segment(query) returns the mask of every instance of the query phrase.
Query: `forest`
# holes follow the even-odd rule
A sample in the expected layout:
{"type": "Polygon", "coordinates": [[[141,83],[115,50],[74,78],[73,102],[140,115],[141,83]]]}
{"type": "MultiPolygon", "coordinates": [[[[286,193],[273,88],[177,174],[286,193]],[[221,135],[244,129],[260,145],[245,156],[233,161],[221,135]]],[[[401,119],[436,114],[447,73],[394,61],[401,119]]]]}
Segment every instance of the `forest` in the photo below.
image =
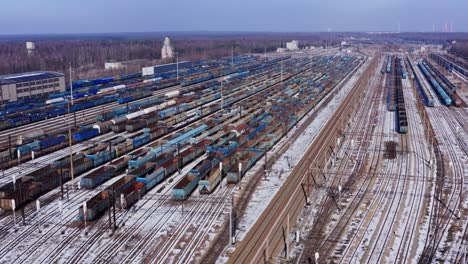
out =
{"type": "MultiPolygon", "coordinates": [[[[36,49],[34,55],[28,55],[25,42],[32,39],[22,38],[12,40],[0,39],[0,74],[6,74],[42,70],[48,70],[62,72],[68,74],[71,65],[74,79],[80,79],[123,74],[141,71],[140,67],[169,62],[160,60],[164,36],[107,36],[98,37],[96,36],[70,37],[61,38],[53,37],[32,38],[36,45],[36,49]],[[104,71],[104,63],[111,61],[124,61],[144,58],[149,61],[143,65],[137,65],[122,70],[104,71]]],[[[207,35],[178,35],[171,37],[172,43],[179,56],[179,60],[204,60],[240,54],[251,53],[261,53],[275,50],[279,47],[284,46],[286,41],[298,39],[302,46],[325,46],[326,39],[318,35],[262,34],[223,35],[209,34],[207,35]]],[[[337,44],[336,40],[329,43],[337,44]]]]}
{"type": "Polygon", "coordinates": [[[448,34],[426,33],[404,33],[398,34],[384,33],[380,34],[324,32],[320,33],[244,33],[240,32],[228,33],[204,32],[192,33],[186,32],[171,33],[129,33],[74,35],[18,36],[0,36],[0,75],[23,72],[42,70],[56,71],[65,73],[68,81],[69,69],[71,65],[74,80],[118,75],[139,72],[143,66],[155,65],[172,62],[160,60],[163,40],[165,36],[169,36],[175,49],[179,55],[179,60],[204,60],[229,56],[238,54],[270,52],[285,46],[285,42],[295,39],[299,41],[301,48],[308,46],[318,47],[327,45],[336,45],[342,40],[353,38],[368,39],[379,41],[386,41],[394,39],[411,40],[415,43],[428,44],[433,43],[450,44],[453,39],[459,41],[452,47],[451,52],[467,57],[468,53],[468,39],[467,34],[453,33],[448,34]],[[104,63],[111,61],[125,61],[145,58],[146,63],[134,65],[124,69],[109,71],[104,70],[104,63]],[[25,41],[34,41],[36,45],[35,55],[27,55],[25,41]]]}
{"type": "Polygon", "coordinates": [[[453,45],[450,51],[452,53],[464,58],[466,60],[468,60],[468,41],[464,41],[462,42],[458,42],[453,45]]]}

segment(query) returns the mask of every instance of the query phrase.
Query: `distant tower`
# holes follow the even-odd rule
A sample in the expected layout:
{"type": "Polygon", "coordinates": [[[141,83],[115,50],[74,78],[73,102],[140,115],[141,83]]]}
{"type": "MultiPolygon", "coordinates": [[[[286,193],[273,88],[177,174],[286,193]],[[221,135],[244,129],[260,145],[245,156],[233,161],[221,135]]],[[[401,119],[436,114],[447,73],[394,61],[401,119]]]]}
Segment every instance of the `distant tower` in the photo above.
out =
{"type": "Polygon", "coordinates": [[[169,38],[167,37],[165,37],[164,44],[162,48],[161,55],[162,59],[164,60],[168,59],[172,59],[174,55],[174,49],[169,38]]]}
{"type": "Polygon", "coordinates": [[[33,42],[26,42],[26,46],[28,54],[29,55],[33,55],[35,51],[35,43],[33,42]]]}

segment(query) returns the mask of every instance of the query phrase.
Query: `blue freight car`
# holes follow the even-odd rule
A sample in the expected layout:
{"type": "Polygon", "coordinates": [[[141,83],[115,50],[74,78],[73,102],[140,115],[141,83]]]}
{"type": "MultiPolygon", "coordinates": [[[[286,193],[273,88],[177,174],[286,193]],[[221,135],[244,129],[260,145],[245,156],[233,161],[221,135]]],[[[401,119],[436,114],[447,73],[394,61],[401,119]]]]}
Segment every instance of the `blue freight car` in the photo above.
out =
{"type": "Polygon", "coordinates": [[[73,133],[73,138],[79,141],[83,141],[94,137],[98,135],[99,135],[99,130],[94,128],[85,128],[76,133],[73,133]]]}
{"type": "Polygon", "coordinates": [[[157,166],[158,167],[155,167],[153,171],[147,174],[142,177],[137,178],[137,182],[141,182],[145,183],[147,191],[151,189],[164,180],[165,176],[165,168],[157,166]]]}
{"type": "Polygon", "coordinates": [[[128,165],[130,169],[138,167],[152,159],[156,158],[156,153],[154,152],[148,152],[147,155],[144,156],[137,159],[135,159],[128,161],[128,165]]]}
{"type": "Polygon", "coordinates": [[[39,144],[41,149],[46,149],[53,146],[61,144],[63,142],[65,142],[65,135],[56,135],[58,136],[49,137],[42,140],[40,140],[39,144]]]}
{"type": "Polygon", "coordinates": [[[389,55],[387,58],[387,63],[386,72],[389,73],[391,72],[391,67],[392,59],[389,55]]]}
{"type": "Polygon", "coordinates": [[[442,100],[445,105],[450,105],[452,104],[452,100],[451,99],[448,95],[435,79],[432,76],[427,69],[422,63],[418,63],[418,65],[423,72],[425,76],[429,81],[442,100]]]}
{"type": "Polygon", "coordinates": [[[111,155],[109,155],[109,150],[110,149],[106,148],[101,150],[94,152],[96,153],[89,154],[85,154],[86,158],[88,158],[91,160],[92,160],[94,166],[96,167],[110,160],[111,156],[112,156],[113,159],[115,156],[115,151],[112,151],[111,155]]]}
{"type": "Polygon", "coordinates": [[[86,216],[84,211],[83,206],[80,206],[79,211],[79,219],[84,220],[86,217],[86,221],[93,221],[97,219],[109,208],[110,202],[110,192],[108,191],[104,191],[100,192],[85,203],[87,204],[86,216]]]}
{"type": "Polygon", "coordinates": [[[186,200],[196,187],[200,179],[200,175],[196,174],[188,174],[179,182],[177,184],[173,189],[172,192],[173,199],[178,200],[186,200]]]}
{"type": "Polygon", "coordinates": [[[145,162],[147,163],[141,164],[141,166],[136,167],[128,171],[128,176],[132,176],[138,178],[142,177],[152,172],[156,166],[156,163],[152,162],[145,162]]]}
{"type": "Polygon", "coordinates": [[[178,110],[177,111],[177,107],[173,106],[175,107],[171,107],[167,109],[165,109],[159,112],[159,114],[162,120],[163,119],[164,119],[176,114],[177,114],[178,110]]]}
{"type": "Polygon", "coordinates": [[[110,206],[110,204],[115,202],[117,205],[122,206],[118,201],[123,193],[128,189],[132,187],[136,179],[133,177],[126,176],[121,178],[111,185],[86,202],[87,209],[86,212],[86,216],[82,205],[79,209],[79,218],[82,220],[93,221],[98,219],[110,206]]]}
{"type": "Polygon", "coordinates": [[[145,144],[149,143],[150,139],[150,134],[146,133],[143,134],[143,135],[133,138],[133,145],[134,149],[135,149],[145,144]]]}
{"type": "Polygon", "coordinates": [[[115,168],[111,166],[104,166],[83,177],[80,182],[81,186],[84,188],[88,189],[92,189],[100,185],[114,176],[115,168]]]}
{"type": "Polygon", "coordinates": [[[201,178],[205,177],[210,170],[212,165],[212,160],[207,159],[202,161],[193,169],[179,182],[176,185],[173,189],[172,195],[174,200],[186,200],[189,196],[194,190],[198,184],[201,178]]]}

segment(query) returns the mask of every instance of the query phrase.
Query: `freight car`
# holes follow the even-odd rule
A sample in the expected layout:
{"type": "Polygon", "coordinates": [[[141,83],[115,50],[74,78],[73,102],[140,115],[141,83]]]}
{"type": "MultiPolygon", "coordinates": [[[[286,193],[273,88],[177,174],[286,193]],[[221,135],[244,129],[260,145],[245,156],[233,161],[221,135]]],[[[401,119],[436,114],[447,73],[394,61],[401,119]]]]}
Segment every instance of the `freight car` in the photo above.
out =
{"type": "Polygon", "coordinates": [[[133,182],[130,187],[122,191],[120,197],[116,197],[116,207],[117,207],[124,209],[128,209],[132,207],[137,201],[141,199],[142,195],[147,191],[146,187],[147,185],[145,183],[141,182],[133,182]]]}
{"type": "Polygon", "coordinates": [[[84,188],[88,189],[92,189],[113,177],[114,177],[115,168],[111,166],[104,166],[83,177],[82,178],[80,182],[81,186],[84,188]]]}
{"type": "Polygon", "coordinates": [[[96,220],[113,204],[117,204],[118,200],[121,196],[127,189],[132,188],[135,182],[135,177],[124,176],[108,187],[86,202],[86,214],[85,214],[83,206],[80,206],[78,215],[79,219],[88,221],[92,221],[96,220]]]}
{"type": "Polygon", "coordinates": [[[15,200],[16,209],[18,208],[35,199],[36,199],[43,194],[59,186],[60,184],[69,180],[68,175],[64,173],[64,170],[52,165],[49,165],[39,170],[24,176],[16,180],[15,184],[9,183],[1,187],[0,188],[0,208],[8,210],[12,210],[12,200],[15,200]]]}
{"type": "Polygon", "coordinates": [[[449,95],[452,100],[453,104],[458,107],[466,107],[466,105],[456,91],[456,87],[442,74],[430,63],[426,60],[423,60],[423,63],[429,71],[429,72],[436,80],[440,85],[445,92],[449,95]]]}
{"type": "Polygon", "coordinates": [[[205,179],[199,181],[198,186],[198,187],[200,194],[208,194],[212,193],[217,186],[221,181],[223,177],[223,174],[222,163],[218,163],[220,164],[219,168],[213,168],[205,179]]]}
{"type": "Polygon", "coordinates": [[[86,202],[86,212],[84,212],[84,210],[83,206],[79,206],[79,216],[80,220],[93,221],[97,219],[110,207],[111,201],[111,194],[109,191],[105,190],[100,192],[86,202]]]}
{"type": "Polygon", "coordinates": [[[391,66],[392,62],[392,57],[390,56],[387,57],[387,62],[386,73],[391,73],[391,68],[392,70],[391,66]]]}
{"type": "Polygon", "coordinates": [[[166,173],[165,169],[164,167],[156,166],[156,163],[148,163],[143,166],[146,168],[150,168],[147,172],[137,177],[137,182],[140,182],[144,183],[147,190],[150,190],[165,179],[166,173]]]}
{"type": "Polygon", "coordinates": [[[425,66],[421,62],[417,64],[422,71],[427,80],[429,81],[436,92],[444,104],[448,106],[452,104],[452,100],[439,84],[431,75],[425,66]]]}
{"type": "Polygon", "coordinates": [[[184,200],[188,199],[189,195],[193,192],[201,178],[204,178],[211,169],[212,164],[212,160],[207,159],[202,161],[193,169],[180,181],[176,185],[173,189],[172,193],[173,199],[178,200],[184,200]]]}
{"type": "Polygon", "coordinates": [[[413,73],[414,73],[414,77],[416,85],[417,90],[419,95],[420,95],[421,99],[425,105],[429,107],[433,107],[435,103],[434,100],[429,92],[425,89],[420,80],[409,58],[407,58],[408,65],[410,65],[410,67],[413,73]]]}

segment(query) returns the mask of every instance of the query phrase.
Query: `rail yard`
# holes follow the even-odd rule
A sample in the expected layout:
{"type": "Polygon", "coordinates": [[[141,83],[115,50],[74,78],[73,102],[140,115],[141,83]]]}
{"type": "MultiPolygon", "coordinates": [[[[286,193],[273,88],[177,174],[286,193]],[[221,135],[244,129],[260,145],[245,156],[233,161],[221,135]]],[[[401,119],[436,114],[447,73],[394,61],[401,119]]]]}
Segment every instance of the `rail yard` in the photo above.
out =
{"type": "MultiPolygon", "coordinates": [[[[162,65],[147,72],[73,82],[66,92],[50,94],[45,98],[30,99],[3,104],[0,110],[0,237],[0,263],[440,263],[466,263],[468,256],[468,62],[463,58],[433,49],[423,52],[409,52],[409,46],[351,45],[346,49],[337,47],[259,54],[246,54],[211,60],[162,65]]],[[[26,75],[17,78],[33,78],[26,75]]]]}

